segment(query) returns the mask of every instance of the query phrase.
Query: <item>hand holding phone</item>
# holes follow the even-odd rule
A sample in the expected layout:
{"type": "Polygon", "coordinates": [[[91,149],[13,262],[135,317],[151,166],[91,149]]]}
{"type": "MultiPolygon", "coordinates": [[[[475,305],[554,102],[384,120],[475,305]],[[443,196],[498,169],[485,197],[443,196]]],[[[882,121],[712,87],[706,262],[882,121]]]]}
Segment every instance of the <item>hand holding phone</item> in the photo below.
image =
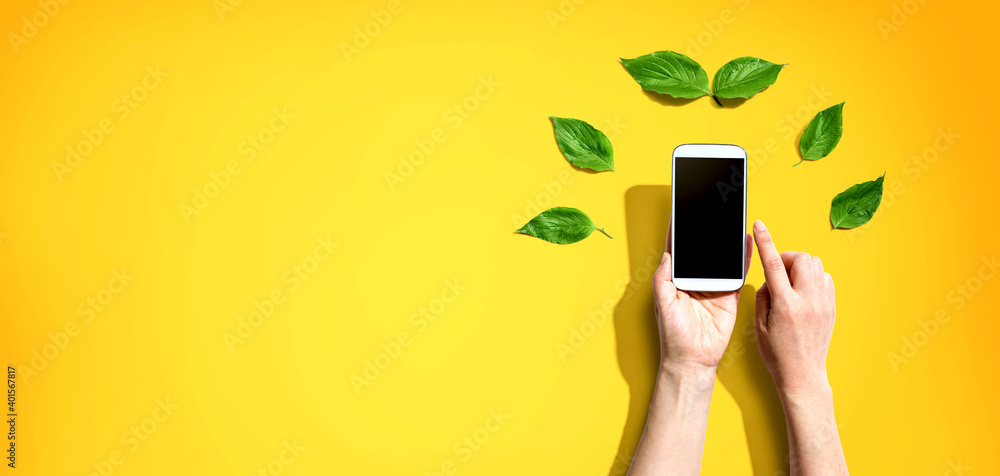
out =
{"type": "MultiPolygon", "coordinates": [[[[671,273],[673,258],[668,250],[653,277],[654,307],[661,340],[661,369],[665,366],[685,371],[708,371],[713,375],[727,348],[735,322],[740,294],[739,289],[730,291],[687,291],[677,288],[671,273]]],[[[752,245],[747,244],[747,255],[744,262],[749,266],[752,245]]],[[[748,243],[752,239],[748,233],[745,238],[748,243]]]]}

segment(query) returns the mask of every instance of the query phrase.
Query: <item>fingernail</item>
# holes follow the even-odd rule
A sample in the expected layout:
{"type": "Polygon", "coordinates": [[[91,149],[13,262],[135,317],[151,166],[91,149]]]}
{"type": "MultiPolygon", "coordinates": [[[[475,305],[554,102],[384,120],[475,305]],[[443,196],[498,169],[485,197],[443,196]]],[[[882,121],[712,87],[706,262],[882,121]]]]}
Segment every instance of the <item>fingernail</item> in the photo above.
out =
{"type": "Polygon", "coordinates": [[[766,228],[761,220],[757,220],[754,224],[754,230],[757,231],[766,231],[766,228]]]}

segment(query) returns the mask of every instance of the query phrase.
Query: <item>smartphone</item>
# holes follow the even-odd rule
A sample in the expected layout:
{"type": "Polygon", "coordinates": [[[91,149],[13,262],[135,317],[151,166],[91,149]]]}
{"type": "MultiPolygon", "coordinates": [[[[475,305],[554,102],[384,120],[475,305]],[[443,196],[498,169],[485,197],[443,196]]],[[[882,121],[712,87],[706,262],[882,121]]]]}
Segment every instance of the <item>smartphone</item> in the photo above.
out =
{"type": "Polygon", "coordinates": [[[684,144],[675,148],[672,155],[671,220],[670,235],[673,283],[679,289],[690,291],[732,291],[742,287],[745,279],[746,259],[746,177],[747,155],[744,149],[735,145],[709,144],[684,144]]]}

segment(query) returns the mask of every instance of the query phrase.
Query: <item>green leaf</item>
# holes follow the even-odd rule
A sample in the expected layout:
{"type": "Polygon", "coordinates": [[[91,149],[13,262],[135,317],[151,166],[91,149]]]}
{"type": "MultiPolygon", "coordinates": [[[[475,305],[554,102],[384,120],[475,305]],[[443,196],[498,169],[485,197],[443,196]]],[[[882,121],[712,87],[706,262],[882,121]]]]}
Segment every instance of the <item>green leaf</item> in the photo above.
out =
{"type": "Polygon", "coordinates": [[[565,158],[574,166],[600,171],[614,170],[613,152],[611,143],[605,134],[582,120],[550,116],[553,126],[558,146],[565,158]]]}
{"type": "Polygon", "coordinates": [[[833,228],[851,229],[862,225],[870,221],[880,204],[883,191],[884,174],[875,180],[854,185],[834,198],[831,205],[830,218],[833,228]]]}
{"type": "Polygon", "coordinates": [[[533,236],[552,243],[563,244],[575,243],[587,237],[595,230],[599,230],[607,236],[611,238],[603,229],[597,227],[585,213],[575,208],[561,207],[554,207],[543,212],[532,219],[520,229],[515,232],[533,236]]]}
{"type": "Polygon", "coordinates": [[[802,134],[799,143],[799,150],[803,160],[818,160],[825,157],[831,153],[840,141],[843,130],[843,108],[845,103],[843,102],[818,113],[808,125],[802,134]]]}
{"type": "Polygon", "coordinates": [[[632,59],[621,59],[624,66],[642,88],[662,94],[666,94],[678,98],[696,98],[710,93],[708,76],[704,69],[696,62],[687,56],[671,51],[659,51],[632,59]]]}
{"type": "Polygon", "coordinates": [[[775,83],[779,73],[785,65],[776,64],[755,57],[745,56],[733,60],[725,64],[716,72],[713,82],[713,94],[718,97],[725,98],[750,98],[769,86],[775,83]]]}

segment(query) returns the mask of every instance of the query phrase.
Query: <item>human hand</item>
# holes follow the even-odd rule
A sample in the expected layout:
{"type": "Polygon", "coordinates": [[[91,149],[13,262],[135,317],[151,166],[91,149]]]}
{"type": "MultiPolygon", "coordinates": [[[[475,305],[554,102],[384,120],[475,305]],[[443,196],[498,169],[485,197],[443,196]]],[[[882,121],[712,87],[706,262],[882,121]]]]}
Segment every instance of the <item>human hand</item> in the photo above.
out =
{"type": "Polygon", "coordinates": [[[805,253],[786,251],[779,255],[768,231],[760,220],[754,223],[753,232],[763,268],[766,282],[757,292],[755,330],[759,350],[781,396],[830,392],[826,369],[826,360],[835,320],[835,290],[831,275],[825,272],[820,258],[805,253]]]}
{"type": "MultiPolygon", "coordinates": [[[[684,372],[711,373],[713,382],[715,370],[721,360],[728,345],[735,322],[740,290],[721,292],[690,292],[677,289],[672,282],[670,244],[668,231],[668,242],[659,267],[653,277],[654,304],[661,340],[661,370],[667,369],[684,372]]],[[[747,233],[746,240],[746,271],[749,267],[752,255],[752,237],[747,233]]]]}

